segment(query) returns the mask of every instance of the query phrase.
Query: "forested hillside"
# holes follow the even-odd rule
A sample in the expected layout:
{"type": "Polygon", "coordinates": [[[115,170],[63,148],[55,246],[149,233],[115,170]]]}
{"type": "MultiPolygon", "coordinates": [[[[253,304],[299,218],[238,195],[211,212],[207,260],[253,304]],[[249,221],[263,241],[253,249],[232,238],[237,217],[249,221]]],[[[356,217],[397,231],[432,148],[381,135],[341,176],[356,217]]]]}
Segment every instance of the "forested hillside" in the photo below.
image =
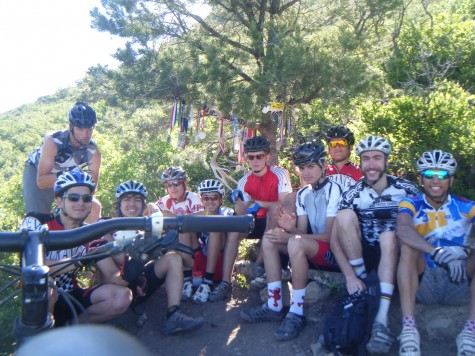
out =
{"type": "Polygon", "coordinates": [[[239,178],[245,168],[233,148],[233,137],[260,124],[258,131],[271,139],[275,159],[286,166],[291,147],[301,141],[321,138],[329,125],[341,123],[352,127],[358,139],[372,133],[390,138],[394,148],[390,169],[392,173],[415,178],[415,161],[422,151],[438,148],[453,152],[459,163],[455,192],[475,199],[475,120],[474,106],[475,60],[475,7],[470,0],[444,1],[329,1],[325,0],[237,1],[222,0],[207,2],[211,10],[206,15],[189,6],[192,1],[125,1],[103,0],[104,8],[91,10],[91,22],[96,29],[127,38],[127,46],[115,53],[122,65],[116,71],[101,66],[93,67],[77,85],[0,115],[0,230],[14,230],[22,217],[21,178],[24,160],[47,132],[66,128],[68,108],[78,100],[85,100],[97,111],[99,119],[94,136],[102,151],[103,162],[98,195],[107,216],[111,211],[114,189],[124,179],[142,180],[150,190],[152,199],[165,193],[156,174],[172,163],[182,165],[187,169],[192,190],[203,179],[213,177],[210,161],[221,145],[226,151],[217,158],[217,165],[233,178],[239,178]],[[262,106],[269,102],[285,104],[284,116],[262,113],[262,106]],[[174,104],[182,109],[171,132],[170,117],[174,104]],[[181,133],[179,123],[188,119],[188,130],[181,133]]]}

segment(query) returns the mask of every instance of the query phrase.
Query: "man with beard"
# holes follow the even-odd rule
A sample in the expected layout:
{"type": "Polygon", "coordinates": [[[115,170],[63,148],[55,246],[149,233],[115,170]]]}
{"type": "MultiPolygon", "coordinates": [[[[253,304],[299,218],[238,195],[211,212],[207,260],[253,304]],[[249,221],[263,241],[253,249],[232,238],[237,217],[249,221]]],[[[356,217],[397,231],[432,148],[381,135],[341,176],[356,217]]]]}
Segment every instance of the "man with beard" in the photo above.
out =
{"type": "Polygon", "coordinates": [[[433,150],[422,154],[417,163],[420,180],[424,193],[405,199],[399,204],[396,233],[401,243],[401,255],[398,270],[398,283],[403,316],[399,355],[410,356],[420,355],[420,337],[416,327],[415,312],[415,303],[447,305],[465,305],[470,302],[469,316],[462,331],[456,338],[458,355],[475,355],[475,304],[473,300],[475,284],[470,282],[473,278],[475,271],[475,259],[470,250],[470,232],[475,221],[475,202],[451,194],[450,189],[454,182],[457,163],[451,154],[440,150],[433,150]]]}
{"type": "Polygon", "coordinates": [[[331,238],[331,249],[346,280],[347,291],[351,295],[357,292],[366,290],[365,280],[369,271],[376,270],[380,281],[380,305],[372,327],[371,337],[367,345],[368,351],[372,353],[387,353],[392,345],[393,339],[387,326],[387,317],[394,287],[398,253],[398,244],[395,232],[397,208],[400,201],[404,198],[418,193],[417,187],[409,181],[386,174],[391,146],[387,139],[376,136],[369,136],[357,143],[356,152],[359,157],[363,178],[345,192],[342,197],[331,238]]]}

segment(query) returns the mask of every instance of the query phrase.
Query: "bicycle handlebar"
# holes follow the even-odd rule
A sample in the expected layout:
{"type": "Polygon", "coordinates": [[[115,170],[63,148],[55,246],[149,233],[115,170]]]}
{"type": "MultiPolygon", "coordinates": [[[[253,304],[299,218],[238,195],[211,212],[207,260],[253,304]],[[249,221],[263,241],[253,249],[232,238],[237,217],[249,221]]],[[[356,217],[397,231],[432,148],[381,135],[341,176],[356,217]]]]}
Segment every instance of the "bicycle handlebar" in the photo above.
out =
{"type": "MultiPolygon", "coordinates": [[[[60,250],[82,245],[113,231],[118,230],[143,230],[146,232],[154,232],[154,226],[157,218],[153,216],[149,217],[135,218],[121,218],[108,220],[99,222],[72,230],[60,231],[51,231],[29,232],[25,230],[18,232],[0,232],[0,251],[11,252],[17,252],[23,250],[28,241],[27,237],[38,234],[41,242],[47,250],[60,250]]],[[[179,232],[196,232],[200,231],[213,232],[227,232],[229,231],[251,233],[254,227],[254,219],[251,215],[235,216],[206,216],[178,215],[174,218],[163,218],[163,230],[176,230],[179,232]]]]}

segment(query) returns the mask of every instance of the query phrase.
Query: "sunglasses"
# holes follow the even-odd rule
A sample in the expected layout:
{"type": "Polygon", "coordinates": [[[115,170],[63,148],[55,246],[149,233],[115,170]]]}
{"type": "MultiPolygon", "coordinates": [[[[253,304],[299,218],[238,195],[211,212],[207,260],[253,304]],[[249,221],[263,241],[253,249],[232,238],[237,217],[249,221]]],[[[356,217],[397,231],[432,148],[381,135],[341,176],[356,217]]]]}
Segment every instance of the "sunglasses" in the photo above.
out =
{"type": "Polygon", "coordinates": [[[82,195],[74,193],[70,193],[72,194],[66,194],[62,197],[67,199],[72,202],[77,202],[81,199],[82,199],[84,203],[91,203],[93,199],[93,196],[90,194],[86,194],[82,195]]]}
{"type": "Polygon", "coordinates": [[[220,196],[218,195],[214,195],[216,196],[202,196],[202,201],[215,201],[219,200],[220,196]]]}
{"type": "Polygon", "coordinates": [[[173,181],[175,182],[166,183],[165,186],[166,188],[177,187],[181,185],[181,181],[173,181]]]}
{"type": "Polygon", "coordinates": [[[246,155],[246,157],[249,161],[253,161],[255,159],[260,160],[265,157],[265,154],[249,155],[250,154],[246,155]]]}
{"type": "Polygon", "coordinates": [[[343,147],[347,147],[349,146],[348,141],[344,140],[334,140],[329,142],[329,147],[332,148],[336,148],[338,146],[343,147]]]}
{"type": "Polygon", "coordinates": [[[444,180],[450,178],[450,175],[448,171],[444,170],[437,170],[439,171],[433,170],[426,170],[422,172],[422,176],[425,178],[430,179],[434,179],[432,178],[436,177],[440,180],[444,180]]]}

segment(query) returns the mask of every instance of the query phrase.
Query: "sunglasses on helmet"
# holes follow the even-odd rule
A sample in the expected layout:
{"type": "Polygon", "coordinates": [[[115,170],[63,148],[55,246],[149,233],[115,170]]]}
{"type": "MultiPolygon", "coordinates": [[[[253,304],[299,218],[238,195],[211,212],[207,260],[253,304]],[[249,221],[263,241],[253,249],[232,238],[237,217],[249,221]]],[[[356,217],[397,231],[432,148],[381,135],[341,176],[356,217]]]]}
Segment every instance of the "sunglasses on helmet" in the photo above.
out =
{"type": "Polygon", "coordinates": [[[436,177],[440,180],[444,180],[450,178],[450,175],[448,171],[444,170],[426,170],[422,172],[422,176],[425,178],[430,179],[434,179],[432,178],[436,177]]]}
{"type": "Polygon", "coordinates": [[[84,203],[91,203],[93,199],[93,195],[89,194],[79,195],[81,194],[74,193],[70,193],[72,194],[67,194],[63,195],[63,198],[67,198],[69,201],[73,202],[77,202],[81,199],[82,199],[84,203]]]}

